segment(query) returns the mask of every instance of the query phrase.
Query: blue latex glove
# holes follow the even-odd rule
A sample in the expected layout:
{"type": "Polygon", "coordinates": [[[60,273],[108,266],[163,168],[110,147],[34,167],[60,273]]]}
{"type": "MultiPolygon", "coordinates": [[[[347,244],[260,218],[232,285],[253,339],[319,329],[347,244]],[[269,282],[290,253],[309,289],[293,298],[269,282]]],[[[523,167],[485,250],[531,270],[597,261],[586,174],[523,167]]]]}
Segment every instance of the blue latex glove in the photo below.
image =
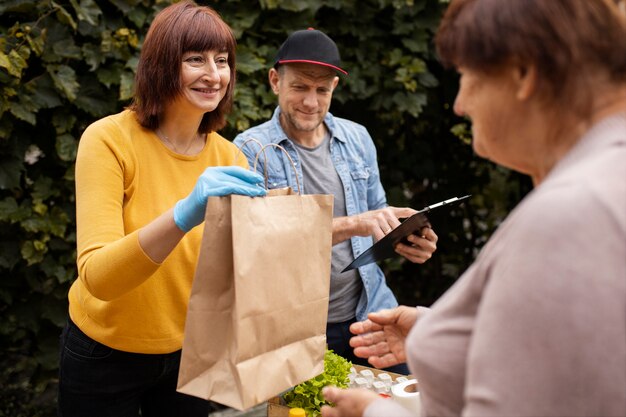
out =
{"type": "Polygon", "coordinates": [[[221,196],[235,194],[251,196],[263,196],[267,193],[263,186],[263,177],[256,173],[237,166],[208,167],[199,177],[191,193],[185,198],[178,201],[174,208],[174,222],[182,231],[187,232],[204,220],[208,196],[221,196]]]}

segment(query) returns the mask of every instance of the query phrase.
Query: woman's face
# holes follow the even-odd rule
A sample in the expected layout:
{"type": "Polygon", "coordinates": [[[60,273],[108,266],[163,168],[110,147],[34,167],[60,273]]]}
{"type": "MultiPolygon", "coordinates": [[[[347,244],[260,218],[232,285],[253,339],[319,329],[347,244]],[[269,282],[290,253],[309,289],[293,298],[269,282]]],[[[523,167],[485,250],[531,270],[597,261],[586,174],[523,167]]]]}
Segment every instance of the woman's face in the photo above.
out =
{"type": "Polygon", "coordinates": [[[183,54],[181,73],[182,93],[178,103],[204,113],[212,111],[216,109],[220,102],[226,94],[230,80],[230,67],[228,61],[228,53],[216,51],[206,51],[202,52],[187,52],[183,54]]]}
{"type": "Polygon", "coordinates": [[[468,117],[472,123],[473,145],[474,150],[478,155],[510,168],[516,168],[516,158],[523,143],[523,116],[524,112],[521,106],[522,102],[517,99],[518,87],[512,72],[508,70],[488,74],[470,69],[460,67],[459,71],[460,75],[460,85],[453,109],[457,115],[468,117]]]}

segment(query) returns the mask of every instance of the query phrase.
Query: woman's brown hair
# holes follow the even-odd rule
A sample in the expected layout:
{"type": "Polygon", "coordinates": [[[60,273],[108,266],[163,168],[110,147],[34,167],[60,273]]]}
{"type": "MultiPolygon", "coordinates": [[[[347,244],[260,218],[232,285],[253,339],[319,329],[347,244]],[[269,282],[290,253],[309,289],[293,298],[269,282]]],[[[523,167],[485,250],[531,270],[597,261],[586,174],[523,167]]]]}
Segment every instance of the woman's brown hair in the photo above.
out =
{"type": "Polygon", "coordinates": [[[590,106],[588,100],[593,91],[595,77],[602,73],[609,81],[620,83],[626,81],[626,19],[613,0],[453,0],[446,11],[439,28],[436,38],[437,53],[445,67],[460,66],[485,72],[496,71],[508,64],[532,64],[537,67],[539,79],[539,91],[549,102],[573,107],[576,112],[587,114],[590,106]]]}
{"type": "Polygon", "coordinates": [[[156,16],[149,29],[141,50],[135,81],[135,94],[130,109],[135,111],[141,125],[150,129],[156,129],[159,124],[159,119],[165,108],[164,104],[174,100],[181,92],[182,87],[181,76],[181,66],[183,54],[190,51],[197,52],[215,50],[227,52],[230,69],[230,81],[226,94],[214,111],[205,113],[198,130],[202,133],[216,131],[225,126],[227,114],[231,111],[236,74],[235,70],[236,62],[235,57],[236,41],[231,29],[214,10],[206,6],[199,6],[190,0],[185,0],[165,8],[156,16]]]}

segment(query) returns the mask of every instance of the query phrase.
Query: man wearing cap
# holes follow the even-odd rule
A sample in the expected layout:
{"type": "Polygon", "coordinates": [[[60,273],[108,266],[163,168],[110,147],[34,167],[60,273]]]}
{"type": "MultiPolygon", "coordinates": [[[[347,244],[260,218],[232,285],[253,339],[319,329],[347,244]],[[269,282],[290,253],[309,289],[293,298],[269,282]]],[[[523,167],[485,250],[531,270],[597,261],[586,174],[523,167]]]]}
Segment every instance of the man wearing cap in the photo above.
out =
{"type": "MultiPolygon", "coordinates": [[[[335,117],[329,112],[333,92],[339,81],[338,74],[348,74],[341,66],[339,51],[334,41],[321,31],[310,29],[293,32],[279,49],[274,66],[269,71],[269,80],[272,90],[278,97],[278,105],[271,120],[242,132],[233,142],[240,147],[252,166],[259,149],[257,141],[264,145],[272,143],[283,147],[295,163],[296,173],[285,153],[275,147],[266,148],[265,158],[259,158],[257,168],[259,172],[267,172],[269,188],[291,187],[297,191],[296,174],[305,194],[334,194],[333,246],[327,336],[328,348],[354,362],[368,365],[364,360],[355,357],[349,344],[350,335],[349,326],[356,320],[364,320],[369,312],[397,306],[396,298],[386,284],[382,270],[374,263],[346,272],[341,272],[353,259],[372,245],[374,239],[379,239],[401,223],[398,219],[409,217],[416,210],[388,206],[384,190],[380,181],[376,151],[372,138],[363,126],[348,120],[335,117]]],[[[398,244],[396,252],[413,262],[422,263],[429,259],[436,248],[437,236],[431,228],[424,228],[419,236],[413,234],[409,238],[410,245],[398,244]]],[[[390,371],[408,373],[406,366],[402,365],[390,371]]]]}

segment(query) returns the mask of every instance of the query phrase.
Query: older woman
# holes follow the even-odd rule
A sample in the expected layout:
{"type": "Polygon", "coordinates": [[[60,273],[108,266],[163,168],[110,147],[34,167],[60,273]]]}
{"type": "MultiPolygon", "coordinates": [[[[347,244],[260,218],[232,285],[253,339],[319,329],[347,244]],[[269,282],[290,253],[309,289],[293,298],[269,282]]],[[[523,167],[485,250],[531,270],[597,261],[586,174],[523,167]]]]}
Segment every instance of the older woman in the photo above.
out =
{"type": "Polygon", "coordinates": [[[61,338],[59,399],[59,416],[144,416],[208,416],[210,402],[177,393],[176,386],[187,306],[203,231],[195,227],[203,221],[208,196],[234,193],[255,196],[264,195],[261,176],[235,165],[236,146],[215,132],[222,127],[232,103],[235,78],[235,39],[229,27],[212,9],[184,1],[165,8],[152,22],[141,51],[136,78],[135,100],[129,109],[95,122],[86,129],[81,138],[76,164],[77,235],[77,260],[79,276],[69,291],[69,320],[61,338]]]}
{"type": "MultiPolygon", "coordinates": [[[[379,367],[406,360],[419,382],[423,415],[626,416],[626,18],[612,0],[452,0],[437,34],[437,49],[444,63],[456,67],[462,77],[454,112],[472,119],[474,151],[483,157],[532,177],[535,187],[502,224],[464,275],[430,309],[402,307],[370,315],[367,321],[353,324],[355,353],[379,367]]],[[[380,399],[368,392],[327,388],[324,396],[337,406],[323,408],[322,416],[407,416],[412,414],[392,401],[380,399]]]]}

